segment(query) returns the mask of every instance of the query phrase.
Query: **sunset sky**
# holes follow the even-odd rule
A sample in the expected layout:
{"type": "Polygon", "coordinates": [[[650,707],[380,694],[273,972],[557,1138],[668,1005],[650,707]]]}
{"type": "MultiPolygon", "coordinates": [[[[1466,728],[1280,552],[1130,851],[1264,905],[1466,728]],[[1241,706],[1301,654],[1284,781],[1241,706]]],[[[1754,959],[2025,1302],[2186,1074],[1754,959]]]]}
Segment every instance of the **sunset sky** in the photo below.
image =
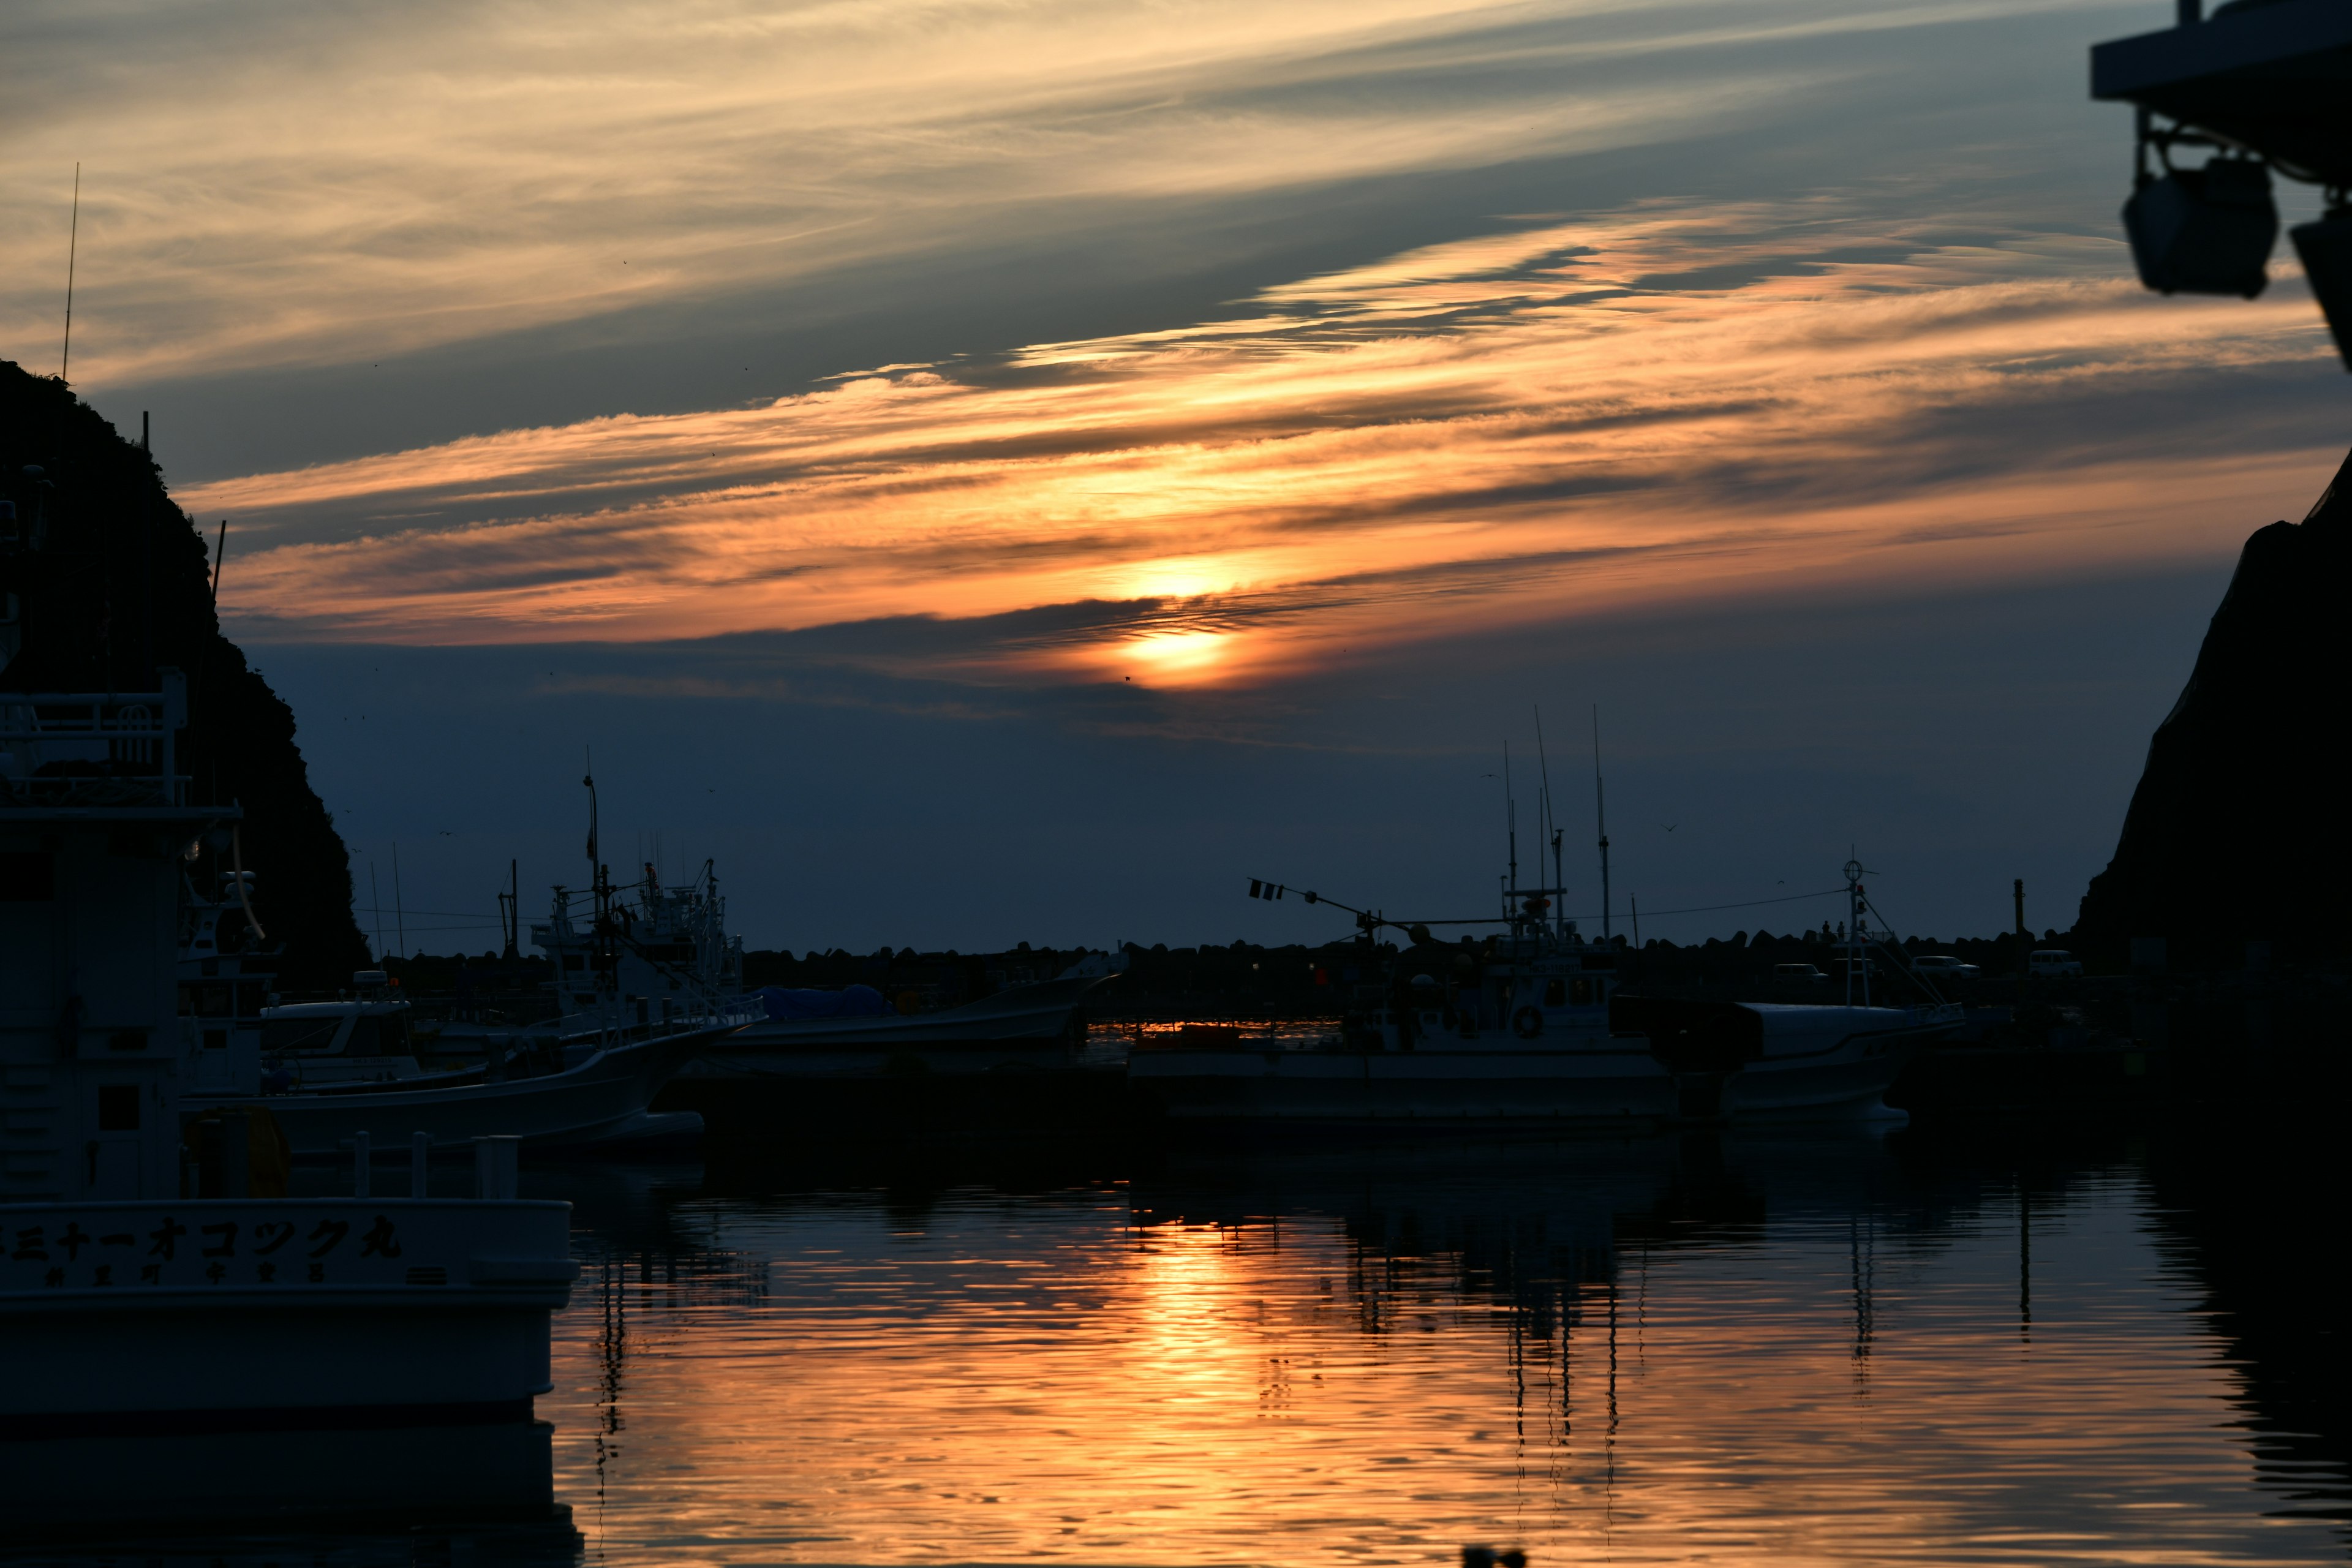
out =
{"type": "Polygon", "coordinates": [[[2285,247],[2262,300],[2157,299],[2134,281],[2115,215],[2128,185],[2128,112],[2086,100],[2087,45],[2168,24],[2172,7],[1979,0],[1087,5],[1045,0],[181,6],[118,0],[15,13],[0,354],[56,371],[72,166],[82,164],[71,380],[126,432],[152,409],[165,475],[208,531],[230,518],[225,616],[301,720],[301,744],[393,932],[392,844],[410,948],[491,945],[491,894],[516,857],[527,890],[577,879],[583,748],[593,748],[616,869],[642,833],[673,873],[712,855],[752,946],[1324,940],[1344,927],[1238,896],[1259,875],[1430,919],[1487,912],[1503,854],[1503,743],[1532,840],[1538,706],[1580,913],[1594,911],[1591,721],[1603,731],[1621,921],[1676,939],[1820,921],[1827,903],[1664,914],[1827,889],[1853,847],[1897,921],[1938,935],[1997,931],[2022,875],[2035,927],[2068,925],[2246,533],[2305,510],[2343,455],[2345,374],[2285,247]]]}

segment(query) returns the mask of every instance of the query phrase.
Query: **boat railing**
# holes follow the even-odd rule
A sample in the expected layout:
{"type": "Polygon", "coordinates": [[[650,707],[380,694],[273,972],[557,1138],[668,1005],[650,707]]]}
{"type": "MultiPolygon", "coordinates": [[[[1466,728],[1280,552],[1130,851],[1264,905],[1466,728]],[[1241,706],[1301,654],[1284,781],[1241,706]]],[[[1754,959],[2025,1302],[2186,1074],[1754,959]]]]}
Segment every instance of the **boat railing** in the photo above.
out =
{"type": "Polygon", "coordinates": [[[187,804],[190,780],[176,770],[176,736],[186,724],[185,681],[178,670],[164,669],[159,691],[136,693],[0,693],[0,805],[89,806],[180,806],[187,804]]]}

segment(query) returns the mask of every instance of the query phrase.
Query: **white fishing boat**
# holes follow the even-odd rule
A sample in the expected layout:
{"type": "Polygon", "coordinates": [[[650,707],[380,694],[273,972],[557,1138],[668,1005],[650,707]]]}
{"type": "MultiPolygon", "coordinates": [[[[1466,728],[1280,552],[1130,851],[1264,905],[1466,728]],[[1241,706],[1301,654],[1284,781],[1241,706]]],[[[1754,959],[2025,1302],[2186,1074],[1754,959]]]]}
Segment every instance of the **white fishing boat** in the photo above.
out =
{"type": "MultiPolygon", "coordinates": [[[[1339,1037],[1292,1049],[1184,1043],[1131,1055],[1129,1082],[1177,1120],[1390,1123],[1470,1121],[1630,1126],[1687,1119],[1847,1116],[1884,1110],[1883,1097],[1917,1045],[1948,1037],[1962,1025],[1961,1008],[1937,1000],[1903,1006],[1874,1005],[1868,994],[1862,868],[1849,867],[1854,936],[1849,997],[1835,1005],[1697,1002],[1621,995],[1628,954],[1621,939],[1590,942],[1549,912],[1558,889],[1507,889],[1507,933],[1454,952],[1444,969],[1401,977],[1339,1037]]],[[[1369,938],[1392,924],[1426,942],[1427,931],[1352,910],[1369,938]]]]}
{"type": "MultiPolygon", "coordinates": [[[[87,1508],[113,1521],[222,1511],[242,1498],[278,1513],[304,1505],[282,1489],[319,1467],[299,1460],[281,1472],[239,1472],[254,1435],[301,1431],[311,1455],[385,1451],[341,1443],[352,1433],[458,1431],[486,1501],[547,1507],[546,1426],[531,1420],[532,1398],[550,1388],[549,1314],[564,1304],[572,1278],[566,1204],[517,1199],[513,1140],[479,1141],[474,1198],[373,1194],[359,1164],[350,1196],[293,1198],[276,1187],[268,1124],[257,1113],[223,1110],[190,1130],[183,1079],[192,1051],[224,1058],[263,981],[222,963],[219,899],[195,899],[189,878],[205,858],[239,860],[239,811],[194,805],[173,759],[185,712],[184,683],[171,670],[151,694],[0,694],[0,1310],[10,1353],[0,1404],[12,1488],[52,1526],[87,1508]]],[[[239,947],[260,942],[241,871],[220,879],[237,906],[239,947]]]]}
{"type": "Polygon", "coordinates": [[[657,1013],[642,999],[591,990],[589,1009],[541,1027],[492,1033],[468,1051],[419,1037],[410,1006],[377,971],[356,974],[352,992],[333,1000],[272,1004],[265,982],[244,973],[253,953],[219,952],[224,941],[236,947],[234,907],[193,897],[180,963],[192,1010],[185,1041],[189,1068],[184,1099],[191,1110],[250,1106],[265,1109],[297,1158],[330,1158],[371,1139],[379,1148],[423,1138],[445,1145],[496,1135],[516,1137],[535,1147],[582,1146],[690,1137],[702,1129],[695,1113],[648,1109],[666,1082],[695,1053],[738,1026],[735,1017],[666,1004],[657,1013]]]}
{"type": "Polygon", "coordinates": [[[554,964],[557,1002],[588,1018],[598,1006],[615,1006],[635,1026],[656,1027],[683,1019],[717,1019],[740,1026],[705,1036],[677,1071],[688,1080],[871,1077],[888,1069],[958,1074],[1073,1065],[1085,1044],[1084,1000],[1091,990],[1127,968],[1125,953],[1091,952],[1050,977],[1014,984],[950,1008],[902,1011],[871,986],[853,985],[835,990],[742,989],[742,941],[725,931],[726,905],[712,862],[706,860],[687,885],[667,886],[650,864],[634,886],[613,888],[602,868],[588,896],[556,888],[548,918],[530,926],[530,940],[554,964]]]}

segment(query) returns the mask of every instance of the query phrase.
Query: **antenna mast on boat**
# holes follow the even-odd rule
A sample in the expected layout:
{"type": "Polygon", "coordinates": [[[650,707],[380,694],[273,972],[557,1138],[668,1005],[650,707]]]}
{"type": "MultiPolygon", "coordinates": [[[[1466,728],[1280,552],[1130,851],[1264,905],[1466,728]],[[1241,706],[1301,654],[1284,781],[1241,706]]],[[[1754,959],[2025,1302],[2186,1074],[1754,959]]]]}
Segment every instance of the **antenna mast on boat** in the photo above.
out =
{"type": "Polygon", "coordinates": [[[369,864],[373,931],[377,962],[381,963],[383,953],[383,946],[381,931],[381,903],[375,868],[372,858],[369,864]]]}
{"type": "Polygon", "coordinates": [[[60,383],[69,384],[70,331],[75,267],[78,252],[79,161],[75,166],[69,234],[68,279],[66,299],[64,334],[59,377],[60,383]]]}
{"type": "MultiPolygon", "coordinates": [[[[1511,780],[1510,756],[1507,739],[1503,743],[1504,759],[1504,781],[1506,784],[1507,836],[1508,854],[1509,888],[1515,893],[1517,887],[1516,845],[1516,806],[1511,780]]],[[[1507,899],[1505,910],[1508,912],[1507,899]]]]}
{"type": "Polygon", "coordinates": [[[519,962],[519,931],[520,921],[519,900],[519,860],[510,860],[510,887],[499,893],[503,945],[502,961],[509,963],[519,962]]]}
{"type": "Polygon", "coordinates": [[[1596,796],[1596,812],[1601,888],[1601,932],[1604,942],[1611,936],[1610,897],[1609,840],[1605,826],[1605,806],[1596,702],[1592,709],[1592,724],[1596,796]]]}
{"type": "Polygon", "coordinates": [[[1534,717],[1538,741],[1538,752],[1546,828],[1555,864],[1554,886],[1550,896],[1556,900],[1553,910],[1555,934],[1564,938],[1566,934],[1564,869],[1562,864],[1562,833],[1549,794],[1548,752],[1541,725],[1539,705],[1534,705],[1534,717]]]}
{"type": "Polygon", "coordinates": [[[1850,911],[1845,980],[1846,1005],[1853,1006],[1857,968],[1861,983],[1862,1006],[1869,1006],[1869,961],[1864,935],[1864,917],[1867,905],[1862,879],[1866,871],[1857,858],[1849,858],[1843,870],[1848,883],[1850,911]]]}
{"type": "Polygon", "coordinates": [[[586,855],[591,869],[592,886],[595,880],[599,856],[597,800],[593,775],[593,751],[583,746],[584,769],[583,784],[589,795],[589,822],[586,844],[586,855]]]}
{"type": "Polygon", "coordinates": [[[590,817],[587,850],[592,874],[593,920],[591,937],[591,963],[601,999],[608,1000],[615,986],[617,958],[612,940],[611,900],[612,892],[608,870],[600,857],[597,798],[593,774],[593,750],[583,745],[585,770],[583,784],[589,794],[590,817]]]}

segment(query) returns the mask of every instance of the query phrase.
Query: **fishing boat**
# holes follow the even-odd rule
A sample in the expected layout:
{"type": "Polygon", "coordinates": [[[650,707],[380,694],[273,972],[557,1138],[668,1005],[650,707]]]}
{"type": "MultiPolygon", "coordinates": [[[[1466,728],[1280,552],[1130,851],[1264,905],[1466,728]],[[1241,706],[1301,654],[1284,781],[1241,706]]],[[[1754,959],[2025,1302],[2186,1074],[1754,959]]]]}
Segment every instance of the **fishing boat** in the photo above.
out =
{"type": "Polygon", "coordinates": [[[373,1193],[359,1164],[348,1196],[288,1196],[265,1110],[226,1108],[194,1118],[184,1070],[231,1061],[268,981],[242,961],[265,943],[241,867],[241,811],[196,804],[173,763],[186,712],[185,681],[167,669],[152,693],[0,694],[0,1101],[7,1111],[0,1166],[0,1319],[5,1321],[12,1374],[0,1382],[0,1461],[45,1528],[91,1511],[110,1521],[230,1511],[244,1503],[281,1514],[424,1472],[400,1452],[464,1455],[466,1473],[452,1483],[471,1500],[546,1509],[551,1483],[546,1426],[532,1419],[532,1398],[550,1388],[550,1314],[565,1304],[572,1278],[566,1204],[517,1198],[515,1140],[478,1139],[474,1197],[373,1193]],[[196,868],[226,860],[213,895],[195,897],[196,868]],[[222,950],[224,910],[233,904],[236,954],[222,950]]]}
{"type": "Polygon", "coordinates": [[[871,987],[850,987],[839,992],[765,990],[752,994],[764,1016],[706,1047],[678,1073],[681,1080],[869,1077],[886,1070],[954,1075],[1074,1067],[1086,1045],[1084,1002],[1089,993],[1127,968],[1125,952],[1089,952],[1049,978],[1013,984],[977,1000],[936,1011],[898,1013],[871,987]]]}
{"type": "Polygon", "coordinates": [[[553,964],[558,1005],[588,1011],[615,1005],[635,1026],[656,1027],[685,1019],[713,1019],[738,1026],[705,1034],[677,1072],[687,1081],[871,1077],[887,1069],[954,1074],[1073,1066],[1085,1044],[1084,1000],[1090,991],[1127,968],[1126,953],[1089,952],[1052,976],[1007,985],[983,997],[946,1008],[902,1010],[871,986],[853,985],[835,990],[742,989],[742,941],[725,931],[726,904],[713,862],[707,859],[685,885],[667,885],[650,864],[634,885],[614,886],[602,866],[587,896],[557,887],[546,920],[530,924],[530,941],[553,964]]]}
{"type": "MultiPolygon", "coordinates": [[[[357,973],[352,990],[332,1000],[281,1003],[247,967],[268,959],[236,938],[236,910],[226,895],[208,900],[191,889],[180,963],[191,1014],[184,1098],[191,1110],[255,1106],[266,1110],[297,1158],[323,1159],[373,1142],[461,1144],[484,1136],[513,1136],[537,1147],[589,1146],[692,1137],[702,1126],[693,1112],[650,1110],[664,1083],[698,1050],[738,1026],[738,1017],[616,994],[591,984],[587,1007],[543,1026],[497,1031],[471,1042],[424,1037],[412,1024],[413,1009],[381,970],[357,973]]],[[[249,900],[250,876],[241,873],[226,892],[249,900]]]]}
{"type": "Polygon", "coordinates": [[[1386,926],[1415,939],[1389,981],[1336,1037],[1297,1048],[1251,1048],[1183,1041],[1133,1053],[1127,1067],[1131,1086],[1175,1120],[1393,1124],[1472,1121],[1630,1127],[1693,1120],[1848,1116],[1884,1111],[1884,1096],[1915,1049],[1958,1030],[1963,1010],[1939,999],[1895,1006],[1871,998],[1862,868],[1848,866],[1853,915],[1846,997],[1835,1004],[1714,1003],[1624,994],[1629,953],[1621,936],[1589,940],[1553,911],[1559,889],[1506,887],[1505,931],[1449,951],[1432,941],[1426,927],[1337,905],[1356,916],[1365,946],[1386,926]]]}

